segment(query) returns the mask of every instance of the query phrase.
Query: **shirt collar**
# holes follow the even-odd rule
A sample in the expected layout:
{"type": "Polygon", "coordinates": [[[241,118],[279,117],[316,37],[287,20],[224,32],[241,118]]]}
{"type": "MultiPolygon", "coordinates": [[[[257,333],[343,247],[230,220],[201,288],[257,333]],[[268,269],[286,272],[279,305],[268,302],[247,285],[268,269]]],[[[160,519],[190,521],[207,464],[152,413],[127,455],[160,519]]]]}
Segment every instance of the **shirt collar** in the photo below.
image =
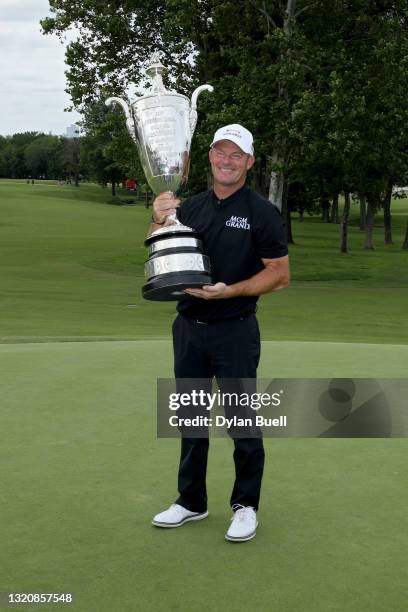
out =
{"type": "Polygon", "coordinates": [[[222,199],[219,199],[215,193],[213,189],[210,191],[213,203],[218,206],[225,206],[231,203],[232,202],[236,202],[242,196],[244,192],[247,188],[245,184],[242,187],[226,198],[222,199]]]}

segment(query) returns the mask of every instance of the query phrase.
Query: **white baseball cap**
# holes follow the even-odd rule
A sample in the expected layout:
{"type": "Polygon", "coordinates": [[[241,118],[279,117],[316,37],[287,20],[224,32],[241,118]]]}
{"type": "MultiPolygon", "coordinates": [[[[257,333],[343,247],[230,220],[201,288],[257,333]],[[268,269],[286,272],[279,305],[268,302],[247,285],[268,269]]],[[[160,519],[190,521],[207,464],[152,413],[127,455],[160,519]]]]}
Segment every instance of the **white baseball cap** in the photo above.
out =
{"type": "Polygon", "coordinates": [[[210,146],[212,146],[216,143],[223,140],[228,140],[233,142],[240,147],[243,152],[250,155],[254,155],[253,140],[253,135],[245,128],[238,124],[231,124],[220,128],[215,132],[213,140],[210,146]]]}

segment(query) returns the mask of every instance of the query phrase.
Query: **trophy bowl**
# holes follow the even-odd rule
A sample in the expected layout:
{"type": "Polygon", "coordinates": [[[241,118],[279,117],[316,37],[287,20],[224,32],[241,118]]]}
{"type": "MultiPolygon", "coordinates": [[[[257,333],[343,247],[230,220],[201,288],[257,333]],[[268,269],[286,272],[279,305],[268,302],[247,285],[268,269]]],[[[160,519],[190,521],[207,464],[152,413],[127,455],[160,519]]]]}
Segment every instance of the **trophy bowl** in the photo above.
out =
{"type": "Polygon", "coordinates": [[[201,287],[208,284],[212,284],[210,273],[210,262],[208,256],[203,254],[203,245],[198,233],[191,228],[180,224],[174,224],[158,230],[151,235],[144,243],[148,250],[149,258],[145,265],[145,275],[148,280],[143,289],[143,298],[151,300],[162,301],[179,300],[184,294],[184,289],[191,287],[201,287]]]}
{"type": "MultiPolygon", "coordinates": [[[[153,192],[157,195],[166,191],[176,193],[187,182],[189,167],[191,142],[197,121],[197,99],[201,92],[206,90],[214,91],[211,85],[202,85],[193,92],[191,102],[186,96],[166,89],[163,83],[162,76],[164,68],[157,53],[153,55],[145,72],[152,78],[152,85],[147,94],[138,98],[130,105],[120,98],[114,97],[107,99],[106,104],[116,103],[123,107],[126,117],[126,125],[131,136],[136,145],[146,178],[153,192]]],[[[195,230],[182,224],[173,216],[174,224],[158,229],[147,238],[145,245],[149,250],[149,258],[145,264],[146,283],[142,289],[142,294],[145,299],[161,301],[177,300],[184,296],[184,289],[191,287],[200,287],[212,283],[209,258],[203,252],[202,241],[195,230]]]]}

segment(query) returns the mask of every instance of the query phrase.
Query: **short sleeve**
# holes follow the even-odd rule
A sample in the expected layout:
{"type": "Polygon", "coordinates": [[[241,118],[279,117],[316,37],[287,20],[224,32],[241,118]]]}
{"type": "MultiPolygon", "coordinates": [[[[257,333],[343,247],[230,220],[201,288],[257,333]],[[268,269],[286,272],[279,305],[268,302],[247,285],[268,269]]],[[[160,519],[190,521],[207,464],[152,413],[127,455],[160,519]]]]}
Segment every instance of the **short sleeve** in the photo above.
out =
{"type": "Polygon", "coordinates": [[[176,210],[176,217],[179,222],[183,224],[184,224],[183,215],[183,213],[182,206],[179,206],[176,210]]]}
{"type": "Polygon", "coordinates": [[[179,222],[183,224],[188,225],[188,219],[191,206],[191,200],[190,198],[186,198],[180,205],[176,210],[176,217],[179,222]]]}
{"type": "Polygon", "coordinates": [[[276,207],[269,202],[264,202],[259,208],[254,216],[253,222],[254,244],[257,255],[261,258],[270,259],[283,257],[288,254],[288,250],[285,230],[280,213],[276,207]]]}

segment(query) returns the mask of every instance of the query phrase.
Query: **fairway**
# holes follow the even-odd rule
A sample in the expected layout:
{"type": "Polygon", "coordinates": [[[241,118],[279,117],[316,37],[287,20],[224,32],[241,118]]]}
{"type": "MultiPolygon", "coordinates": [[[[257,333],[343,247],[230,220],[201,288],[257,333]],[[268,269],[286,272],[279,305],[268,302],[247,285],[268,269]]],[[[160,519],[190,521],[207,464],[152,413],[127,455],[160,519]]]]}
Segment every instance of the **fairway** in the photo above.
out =
{"type": "MultiPolygon", "coordinates": [[[[97,186],[64,187],[0,181],[1,297],[0,341],[2,461],[2,531],[0,591],[74,592],[76,612],[224,610],[227,597],[230,609],[287,612],[382,612],[406,610],[406,529],[406,439],[265,439],[267,459],[260,510],[258,536],[248,544],[232,545],[223,539],[231,515],[228,504],[233,475],[230,439],[212,439],[208,471],[209,519],[174,530],[157,530],[149,524],[153,515],[168,506],[175,496],[179,440],[156,439],[156,378],[172,376],[172,347],[169,333],[175,304],[153,304],[140,299],[144,253],[143,239],[150,212],[141,206],[116,207],[105,203],[109,196],[97,186]]],[[[407,257],[400,249],[408,211],[407,200],[396,202],[394,245],[383,247],[378,217],[375,230],[376,252],[364,252],[353,209],[349,256],[337,253],[338,226],[325,226],[314,218],[294,223],[295,246],[291,248],[293,282],[290,289],[261,298],[259,313],[263,341],[259,377],[342,377],[405,378],[408,355],[407,299],[408,295],[407,257]]],[[[68,610],[67,606],[23,606],[23,610],[68,610]]]]}
{"type": "MultiPolygon", "coordinates": [[[[143,267],[147,254],[143,243],[151,214],[144,206],[108,206],[109,193],[96,185],[83,185],[79,188],[58,185],[51,189],[48,185],[0,181],[1,305],[0,339],[4,342],[72,339],[112,339],[167,338],[175,309],[174,303],[154,303],[141,299],[141,288],[144,283],[143,267]]],[[[292,283],[289,289],[264,296],[260,300],[258,313],[265,340],[281,340],[408,344],[408,319],[406,315],[408,300],[408,252],[401,249],[408,211],[408,200],[397,200],[394,204],[394,245],[383,246],[380,217],[375,228],[375,251],[367,252],[362,249],[364,237],[356,226],[357,209],[353,207],[350,231],[350,254],[342,255],[338,252],[339,226],[321,223],[317,218],[307,216],[302,224],[295,218],[293,230],[296,244],[290,247],[292,283]]]]}

